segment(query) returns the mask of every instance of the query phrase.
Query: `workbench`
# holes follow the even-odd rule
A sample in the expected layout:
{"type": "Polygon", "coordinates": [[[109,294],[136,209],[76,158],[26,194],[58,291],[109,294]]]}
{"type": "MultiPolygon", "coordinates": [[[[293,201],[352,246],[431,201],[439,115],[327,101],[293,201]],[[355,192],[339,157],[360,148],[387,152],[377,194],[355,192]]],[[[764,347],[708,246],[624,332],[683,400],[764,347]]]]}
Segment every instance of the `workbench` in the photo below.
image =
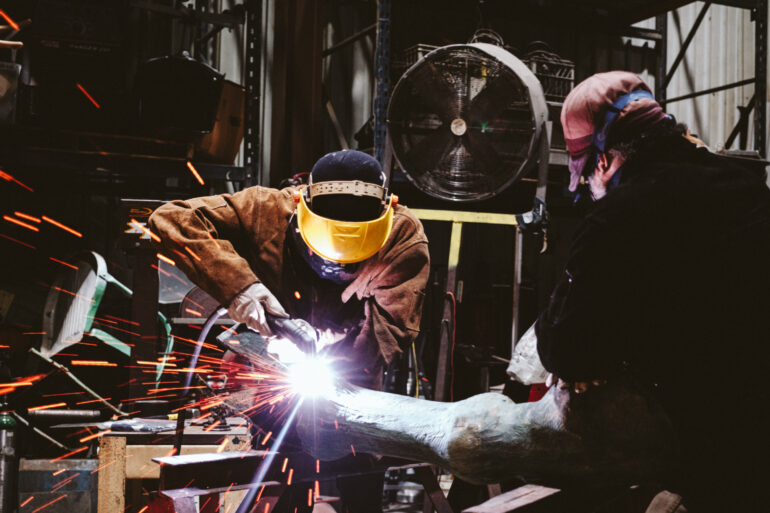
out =
{"type": "MultiPolygon", "coordinates": [[[[99,444],[98,467],[98,513],[111,513],[124,511],[127,505],[126,480],[155,479],[160,478],[160,469],[152,460],[172,455],[176,434],[174,430],[154,433],[146,432],[111,432],[101,437],[99,444]]],[[[227,419],[227,429],[206,431],[205,426],[189,425],[184,430],[181,451],[181,455],[238,451],[245,450],[250,445],[250,435],[245,420],[236,417],[227,419]]]]}
{"type": "MultiPolygon", "coordinates": [[[[309,502],[321,502],[326,499],[315,495],[316,483],[340,478],[383,473],[388,470],[413,469],[417,478],[425,490],[427,499],[425,511],[437,511],[441,513],[453,513],[438,483],[431,465],[390,458],[378,458],[361,454],[352,465],[350,459],[320,463],[305,453],[281,453],[276,455],[263,479],[254,481],[258,468],[269,455],[270,451],[242,451],[194,455],[166,456],[153,459],[160,465],[159,493],[153,497],[150,507],[152,512],[175,513],[214,513],[219,511],[220,504],[229,500],[231,494],[238,493],[239,500],[244,491],[253,490],[257,492],[253,511],[269,513],[289,485],[303,484],[307,486],[309,502]]],[[[228,503],[224,508],[231,513],[232,508],[228,503]]]]}

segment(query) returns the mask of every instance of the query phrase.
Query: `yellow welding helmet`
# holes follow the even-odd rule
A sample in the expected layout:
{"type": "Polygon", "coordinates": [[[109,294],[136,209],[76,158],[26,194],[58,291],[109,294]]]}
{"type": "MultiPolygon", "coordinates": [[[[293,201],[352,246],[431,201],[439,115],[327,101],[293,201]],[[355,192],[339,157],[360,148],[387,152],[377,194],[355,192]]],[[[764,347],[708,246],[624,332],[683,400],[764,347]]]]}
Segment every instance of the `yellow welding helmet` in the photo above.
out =
{"type": "Polygon", "coordinates": [[[398,201],[395,195],[390,196],[387,206],[381,216],[375,219],[367,221],[346,221],[331,219],[314,213],[308,206],[304,194],[298,192],[297,217],[297,224],[304,241],[310,249],[325,259],[343,264],[359,262],[368,259],[374,255],[383,247],[389,236],[392,228],[394,207],[398,201]]]}
{"type": "Polygon", "coordinates": [[[397,196],[388,194],[384,184],[385,178],[379,163],[372,157],[362,152],[348,150],[328,154],[317,162],[310,174],[308,186],[295,194],[297,222],[297,227],[305,244],[316,254],[326,260],[343,264],[360,262],[374,256],[384,245],[392,230],[394,208],[397,203],[397,196]]]}

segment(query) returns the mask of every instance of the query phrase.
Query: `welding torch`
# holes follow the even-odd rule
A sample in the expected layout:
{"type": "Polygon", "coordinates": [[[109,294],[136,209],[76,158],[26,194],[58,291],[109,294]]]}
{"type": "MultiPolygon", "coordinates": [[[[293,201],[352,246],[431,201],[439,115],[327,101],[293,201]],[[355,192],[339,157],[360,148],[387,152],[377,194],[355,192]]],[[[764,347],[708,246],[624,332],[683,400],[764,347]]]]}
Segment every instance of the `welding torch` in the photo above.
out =
{"type": "MultiPolygon", "coordinates": [[[[310,329],[306,329],[301,326],[304,321],[281,317],[265,312],[268,325],[273,334],[288,339],[293,343],[304,353],[308,355],[314,355],[316,350],[316,338],[310,329]]],[[[247,357],[249,353],[254,354],[259,354],[267,352],[267,346],[262,337],[250,328],[234,336],[226,333],[216,339],[228,349],[247,357]],[[232,340],[241,339],[238,344],[232,344],[232,340]]],[[[227,309],[223,307],[218,309],[207,319],[199,336],[194,350],[184,384],[184,396],[188,392],[203,343],[210,330],[219,318],[227,313],[227,309]]]]}

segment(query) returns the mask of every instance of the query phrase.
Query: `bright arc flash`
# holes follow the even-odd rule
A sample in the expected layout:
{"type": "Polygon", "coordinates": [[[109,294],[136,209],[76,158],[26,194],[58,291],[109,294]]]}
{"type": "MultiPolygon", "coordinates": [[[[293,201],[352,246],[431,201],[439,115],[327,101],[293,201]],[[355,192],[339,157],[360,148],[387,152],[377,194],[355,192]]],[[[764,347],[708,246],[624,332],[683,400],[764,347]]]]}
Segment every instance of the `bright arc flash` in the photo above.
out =
{"type": "Polygon", "coordinates": [[[306,358],[290,365],[288,370],[290,382],[293,390],[299,395],[303,397],[311,398],[330,394],[333,388],[333,374],[327,361],[323,359],[306,358]]]}

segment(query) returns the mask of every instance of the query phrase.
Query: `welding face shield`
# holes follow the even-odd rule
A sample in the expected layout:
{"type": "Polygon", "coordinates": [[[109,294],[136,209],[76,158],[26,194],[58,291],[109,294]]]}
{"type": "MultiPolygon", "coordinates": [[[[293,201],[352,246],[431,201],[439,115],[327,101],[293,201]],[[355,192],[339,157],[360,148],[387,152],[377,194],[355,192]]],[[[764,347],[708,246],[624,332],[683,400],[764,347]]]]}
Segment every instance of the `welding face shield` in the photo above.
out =
{"type": "Polygon", "coordinates": [[[378,162],[369,155],[355,151],[342,151],[327,155],[318,161],[311,172],[308,187],[295,193],[297,226],[304,242],[314,253],[329,261],[345,264],[360,262],[372,257],[383,247],[391,232],[397,196],[388,194],[384,184],[384,176],[378,162]]]}

